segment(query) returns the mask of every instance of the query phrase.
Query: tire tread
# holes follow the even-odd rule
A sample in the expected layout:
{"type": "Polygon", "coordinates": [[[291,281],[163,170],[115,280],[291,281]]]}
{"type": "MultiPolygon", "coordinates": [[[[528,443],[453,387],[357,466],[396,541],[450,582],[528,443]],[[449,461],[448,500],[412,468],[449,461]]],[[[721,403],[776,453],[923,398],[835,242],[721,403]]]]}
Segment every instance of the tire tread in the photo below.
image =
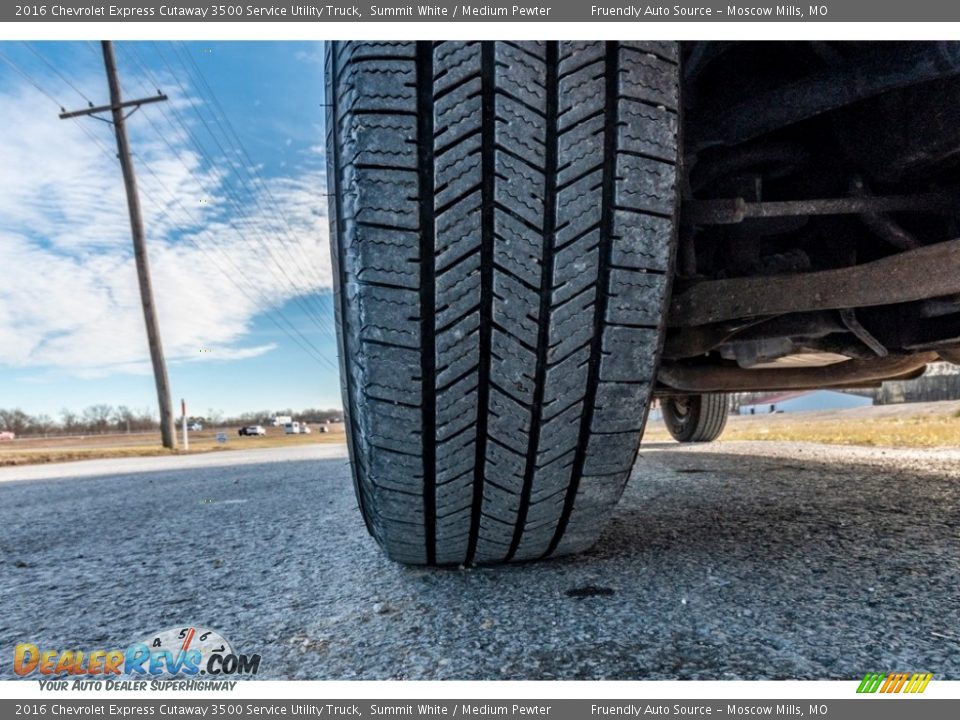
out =
{"type": "Polygon", "coordinates": [[[328,43],[328,176],[332,180],[331,217],[343,388],[357,496],[369,530],[392,558],[410,564],[486,564],[577,552],[591,545],[622,491],[638,449],[660,346],[675,243],[678,77],[674,43],[496,42],[387,43],[328,43]]]}

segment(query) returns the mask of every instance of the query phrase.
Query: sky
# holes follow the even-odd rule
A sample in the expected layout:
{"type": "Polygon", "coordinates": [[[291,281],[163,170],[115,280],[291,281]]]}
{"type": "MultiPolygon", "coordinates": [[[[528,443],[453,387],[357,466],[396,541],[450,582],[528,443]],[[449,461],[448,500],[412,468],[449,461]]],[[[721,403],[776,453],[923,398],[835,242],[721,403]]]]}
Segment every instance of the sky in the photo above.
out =
{"type": "MultiPolygon", "coordinates": [[[[160,89],[169,100],[142,106],[126,120],[140,191],[157,310],[174,403],[185,397],[190,414],[341,406],[332,307],[325,173],[323,51],[321,43],[181,42],[115,42],[114,47],[125,100],[153,95],[160,89]]],[[[77,411],[96,403],[156,409],[157,401],[140,300],[125,195],[111,124],[95,118],[59,120],[60,107],[70,110],[109,103],[100,43],[84,42],[0,42],[0,363],[0,406],[57,418],[64,407],[77,411]]]]}

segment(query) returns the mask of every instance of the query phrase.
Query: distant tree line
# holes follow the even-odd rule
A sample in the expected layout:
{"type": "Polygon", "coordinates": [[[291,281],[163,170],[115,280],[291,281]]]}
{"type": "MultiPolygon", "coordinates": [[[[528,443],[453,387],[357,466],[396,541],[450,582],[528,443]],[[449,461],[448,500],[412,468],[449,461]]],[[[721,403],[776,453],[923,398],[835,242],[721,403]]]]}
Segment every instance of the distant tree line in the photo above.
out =
{"type": "Polygon", "coordinates": [[[134,410],[126,406],[115,407],[105,404],[95,404],[78,413],[68,409],[62,410],[58,418],[54,418],[47,414],[31,415],[18,408],[14,409],[0,409],[0,430],[11,431],[18,436],[103,434],[114,432],[139,432],[155,430],[159,427],[158,419],[150,409],[134,410]]]}
{"type": "MultiPolygon", "coordinates": [[[[78,413],[64,408],[56,419],[47,414],[31,415],[18,408],[12,409],[0,408],[0,431],[12,431],[17,437],[53,435],[74,435],[147,432],[159,429],[158,415],[151,409],[134,410],[124,405],[115,407],[107,404],[95,404],[78,413]]],[[[311,423],[337,422],[342,420],[342,410],[335,408],[329,409],[307,408],[298,412],[288,408],[276,411],[256,411],[226,417],[221,411],[211,409],[204,415],[188,416],[188,423],[198,422],[207,427],[218,427],[257,424],[267,425],[273,417],[288,415],[299,421],[311,423]]]]}
{"type": "Polygon", "coordinates": [[[257,425],[268,425],[275,416],[290,416],[293,420],[315,424],[342,421],[343,411],[338,408],[307,408],[297,411],[289,408],[274,411],[264,410],[244,413],[226,417],[219,415],[203,418],[198,416],[197,421],[210,426],[257,425]]]}

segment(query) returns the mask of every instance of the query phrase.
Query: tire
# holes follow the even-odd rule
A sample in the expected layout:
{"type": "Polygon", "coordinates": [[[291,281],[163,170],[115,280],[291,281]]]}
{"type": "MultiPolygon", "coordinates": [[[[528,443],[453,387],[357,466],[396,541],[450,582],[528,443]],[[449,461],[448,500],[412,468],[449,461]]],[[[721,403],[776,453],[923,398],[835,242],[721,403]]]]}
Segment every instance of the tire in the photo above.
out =
{"type": "Polygon", "coordinates": [[[726,393],[712,393],[687,396],[677,396],[664,398],[662,402],[663,419],[669,432],[674,439],[682,443],[694,443],[713,442],[723,433],[729,412],[729,399],[726,393]]]}
{"type": "Polygon", "coordinates": [[[352,42],[327,44],[328,168],[334,285],[346,426],[358,502],[370,533],[393,560],[411,564],[470,565],[526,560],[581,551],[593,543],[625,486],[637,451],[658,361],[675,247],[678,79],[676,43],[463,43],[352,42]]]}

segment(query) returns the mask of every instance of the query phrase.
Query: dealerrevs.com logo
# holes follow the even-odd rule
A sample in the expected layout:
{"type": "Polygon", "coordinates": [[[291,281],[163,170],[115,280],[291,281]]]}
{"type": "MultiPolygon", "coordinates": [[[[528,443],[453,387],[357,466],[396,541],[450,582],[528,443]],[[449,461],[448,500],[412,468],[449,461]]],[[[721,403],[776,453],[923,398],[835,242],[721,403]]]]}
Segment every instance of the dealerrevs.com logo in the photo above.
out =
{"type": "Polygon", "coordinates": [[[94,678],[140,679],[191,678],[218,679],[228,676],[254,675],[258,673],[261,658],[260,654],[238,654],[220,632],[200,627],[178,627],[156,633],[126,648],[84,650],[74,649],[43,649],[32,643],[19,643],[14,650],[14,673],[22,677],[80,679],[84,676],[94,678]]]}

